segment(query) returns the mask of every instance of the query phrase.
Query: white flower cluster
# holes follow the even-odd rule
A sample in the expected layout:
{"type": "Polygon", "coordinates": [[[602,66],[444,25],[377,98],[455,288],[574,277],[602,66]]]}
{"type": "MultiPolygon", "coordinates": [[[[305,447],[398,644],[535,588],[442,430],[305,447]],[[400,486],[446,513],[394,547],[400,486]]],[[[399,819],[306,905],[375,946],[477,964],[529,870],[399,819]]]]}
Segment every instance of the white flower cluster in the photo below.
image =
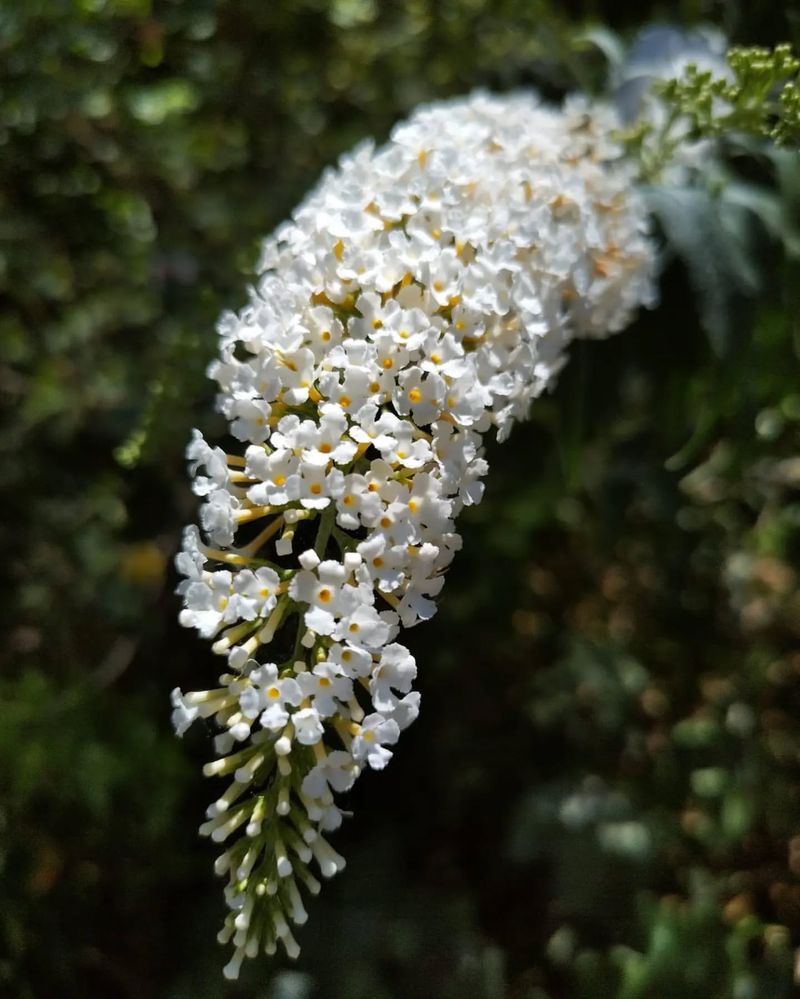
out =
{"type": "Polygon", "coordinates": [[[565,364],[565,349],[573,336],[603,336],[623,328],[639,305],[653,301],[653,255],[645,215],[611,135],[616,121],[610,110],[573,98],[560,111],[541,106],[532,95],[475,96],[419,109],[379,150],[365,144],[341,162],[264,246],[259,279],[248,307],[219,321],[220,357],[210,368],[221,389],[219,404],[245,453],[227,454],[196,435],[188,450],[206,539],[189,527],[177,565],[184,577],[181,623],[197,629],[229,663],[216,690],[173,695],[174,721],[179,734],[197,717],[215,719],[219,759],[204,770],[234,780],[210,809],[202,831],[220,843],[239,833],[216,865],[227,876],[229,913],[220,939],[236,949],[224,973],[235,978],[243,958],[281,943],[291,956],[299,951],[288,924],[306,921],[298,883],[318,892],[311,861],[328,877],[345,865],[323,836],[342,822],[333,792],[347,792],[363,768],[383,769],[400,734],[417,716],[416,665],[397,632],[433,615],[446,568],[461,545],[454,521],[463,506],[480,502],[486,469],[481,436],[493,426],[502,439],[565,364]]]}

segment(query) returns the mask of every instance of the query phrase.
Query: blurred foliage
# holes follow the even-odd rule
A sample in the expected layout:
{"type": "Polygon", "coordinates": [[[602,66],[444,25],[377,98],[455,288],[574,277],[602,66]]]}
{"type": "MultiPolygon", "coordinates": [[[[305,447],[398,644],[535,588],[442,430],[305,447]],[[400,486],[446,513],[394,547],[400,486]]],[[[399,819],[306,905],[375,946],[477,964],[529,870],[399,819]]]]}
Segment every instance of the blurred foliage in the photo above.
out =
{"type": "Polygon", "coordinates": [[[661,87],[661,94],[674,114],[689,117],[693,134],[697,136],[722,136],[734,131],[748,133],[774,140],[779,144],[797,144],[800,139],[800,61],[792,54],[791,45],[781,44],[771,50],[757,46],[732,48],[728,54],[730,78],[719,76],[690,65],[682,77],[668,82],[661,87]]]}
{"type": "Polygon", "coordinates": [[[223,985],[213,939],[220,905],[210,849],[194,835],[210,793],[198,773],[209,746],[200,732],[178,745],[170,732],[168,690],[212,678],[217,666],[204,644],[178,629],[170,558],[194,508],[181,457],[192,424],[220,435],[204,373],[218,312],[241,303],[260,237],[289,213],[326,164],[364,135],[380,137],[419,101],[482,87],[538,86],[547,96],[602,84],[605,71],[597,24],[628,36],[647,19],[716,20],[741,45],[800,40],[798,4],[682,2],[676,5],[534,0],[306,0],[272,4],[235,0],[6,0],[0,3],[0,366],[4,667],[0,688],[0,994],[16,997],[163,997],[555,999],[562,996],[788,998],[800,932],[800,395],[798,391],[800,179],[796,154],[740,143],[705,188],[652,194],[664,237],[663,306],[608,343],[580,344],[561,384],[504,447],[492,448],[487,500],[464,518],[465,541],[435,622],[409,634],[421,667],[424,710],[383,776],[364,779],[351,795],[356,818],[336,838],[350,865],[314,905],[297,967],[253,966],[239,985],[223,985]]]}

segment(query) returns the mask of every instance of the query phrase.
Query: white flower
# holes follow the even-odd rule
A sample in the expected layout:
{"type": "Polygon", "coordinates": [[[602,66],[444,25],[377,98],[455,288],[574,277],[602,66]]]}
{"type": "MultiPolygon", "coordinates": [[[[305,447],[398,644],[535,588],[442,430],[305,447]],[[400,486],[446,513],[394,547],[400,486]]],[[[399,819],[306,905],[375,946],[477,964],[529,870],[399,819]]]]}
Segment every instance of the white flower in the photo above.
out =
{"type": "Polygon", "coordinates": [[[422,591],[409,587],[404,594],[402,599],[397,607],[397,612],[403,625],[407,627],[411,627],[421,620],[429,620],[436,612],[436,603],[424,595],[422,591]]]}
{"type": "Polygon", "coordinates": [[[323,662],[315,666],[312,672],[305,672],[298,675],[298,683],[305,697],[312,699],[314,708],[322,719],[335,715],[340,709],[340,702],[347,702],[353,693],[352,681],[341,675],[340,668],[336,663],[323,662]]]}
{"type": "Polygon", "coordinates": [[[377,649],[384,645],[390,638],[394,629],[394,623],[396,616],[390,612],[378,613],[373,607],[366,605],[359,605],[349,614],[338,622],[333,632],[333,637],[338,641],[346,641],[354,645],[363,647],[367,649],[377,649]]]}
{"type": "Polygon", "coordinates": [[[280,731],[289,721],[289,713],[286,706],[298,706],[302,699],[302,693],[296,680],[291,677],[280,678],[277,666],[269,662],[252,671],[249,675],[250,686],[244,688],[239,697],[241,711],[245,718],[254,719],[260,715],[259,721],[263,728],[280,731]]]}
{"type": "Polygon", "coordinates": [[[397,701],[391,713],[391,718],[397,723],[400,730],[402,731],[415,721],[419,714],[420,694],[416,691],[412,691],[397,701]]]}
{"type": "Polygon", "coordinates": [[[305,708],[296,712],[293,716],[293,720],[297,741],[304,745],[312,745],[320,741],[324,731],[319,712],[314,708],[305,708]]]}
{"type": "Polygon", "coordinates": [[[352,679],[369,676],[372,668],[372,655],[364,649],[354,645],[348,644],[341,645],[337,643],[330,646],[328,654],[329,661],[336,665],[342,674],[352,679]]]}
{"type": "Polygon", "coordinates": [[[215,634],[223,623],[231,623],[237,619],[237,601],[233,599],[232,574],[226,570],[209,573],[204,573],[201,580],[189,583],[184,592],[185,609],[181,612],[180,622],[183,626],[196,628],[202,637],[209,638],[215,634]]]}
{"type": "Polygon", "coordinates": [[[206,502],[201,508],[201,521],[203,528],[214,543],[225,546],[232,544],[235,528],[235,513],[241,506],[240,500],[226,489],[222,488],[215,488],[208,494],[206,502]]]}
{"type": "Polygon", "coordinates": [[[262,447],[250,447],[246,453],[246,473],[261,480],[255,485],[248,489],[247,496],[254,505],[282,506],[300,497],[300,481],[299,476],[300,460],[292,451],[284,449],[277,450],[268,455],[262,447]]]}
{"type": "Polygon", "coordinates": [[[205,495],[213,488],[224,488],[228,481],[228,468],[224,452],[219,447],[211,448],[204,439],[200,431],[195,428],[191,443],[187,446],[186,454],[191,474],[195,476],[194,485],[195,494],[200,496],[205,495]],[[202,466],[206,467],[208,476],[196,476],[197,471],[202,466]]]}
{"type": "Polygon", "coordinates": [[[369,685],[373,705],[378,712],[392,712],[397,706],[400,699],[396,696],[395,691],[406,694],[411,690],[411,686],[417,674],[415,659],[403,645],[393,643],[383,648],[380,660],[372,675],[369,685]]]}
{"type": "Polygon", "coordinates": [[[172,691],[171,700],[173,706],[172,719],[172,723],[178,736],[182,737],[194,721],[198,716],[198,710],[197,706],[188,703],[180,688],[176,688],[172,691]]]}
{"type": "Polygon", "coordinates": [[[321,799],[329,788],[340,793],[350,789],[358,775],[358,768],[349,752],[335,751],[327,754],[324,762],[314,766],[303,780],[302,789],[304,794],[313,799],[321,799]]]}
{"type": "Polygon", "coordinates": [[[391,744],[395,743],[399,737],[400,729],[398,723],[393,719],[388,719],[379,713],[374,713],[367,716],[359,728],[358,734],[354,737],[352,745],[353,758],[359,763],[367,762],[372,769],[383,769],[391,758],[392,752],[384,747],[386,743],[391,744]]]}
{"type": "Polygon", "coordinates": [[[344,566],[331,560],[320,563],[315,572],[300,570],[291,581],[289,592],[292,598],[310,606],[304,615],[306,626],[314,632],[321,635],[332,635],[338,618],[356,607],[356,595],[351,587],[345,588],[346,571],[344,566]]]}
{"type": "MultiPolygon", "coordinates": [[[[275,607],[280,580],[277,574],[272,568],[262,567],[252,571],[244,569],[237,573],[234,584],[234,591],[246,601],[253,616],[265,616],[275,607]]],[[[242,614],[242,618],[249,615],[242,614]]]]}
{"type": "Polygon", "coordinates": [[[303,449],[303,462],[325,469],[330,461],[340,464],[346,464],[354,457],[357,447],[352,441],[343,439],[348,427],[348,421],[341,407],[333,404],[325,404],[320,407],[319,425],[310,420],[305,421],[297,428],[296,441],[303,449]]]}
{"type": "Polygon", "coordinates": [[[351,425],[349,432],[351,437],[359,443],[373,446],[380,450],[392,447],[394,443],[393,434],[402,421],[394,414],[388,410],[379,411],[377,406],[373,405],[362,413],[359,423],[351,425]]]}
{"type": "Polygon", "coordinates": [[[380,497],[376,491],[371,491],[366,477],[362,474],[354,473],[344,476],[334,470],[328,477],[328,483],[331,494],[336,499],[337,523],[345,529],[356,530],[362,523],[368,525],[374,523],[382,509],[380,497]]]}
{"type": "MultiPolygon", "coordinates": [[[[469,368],[462,345],[451,333],[446,332],[441,335],[435,334],[428,337],[424,346],[424,355],[420,362],[420,367],[423,371],[437,373],[448,379],[458,379],[469,373],[469,368]]],[[[449,411],[452,405],[449,397],[453,394],[449,392],[446,404],[449,411]]]]}
{"type": "Polygon", "coordinates": [[[396,426],[393,437],[387,437],[380,443],[376,441],[376,446],[385,462],[392,466],[396,464],[408,469],[415,470],[421,468],[433,458],[429,442],[424,439],[413,439],[415,429],[413,425],[406,421],[402,421],[396,426]]]}
{"type": "Polygon", "coordinates": [[[442,377],[435,373],[426,373],[419,367],[411,366],[402,371],[398,380],[398,386],[393,395],[394,406],[401,415],[411,414],[414,421],[418,426],[425,426],[434,421],[440,413],[446,396],[446,385],[442,377]]]}
{"type": "Polygon", "coordinates": [[[375,585],[384,593],[391,593],[404,583],[405,575],[404,569],[409,557],[408,546],[398,546],[390,547],[384,534],[380,533],[374,533],[358,545],[357,551],[362,555],[367,570],[375,585]]]}
{"type": "Polygon", "coordinates": [[[306,317],[307,335],[307,340],[317,359],[322,359],[337,345],[341,342],[343,334],[343,327],[330,308],[323,306],[318,306],[308,310],[306,317]]]}
{"type": "Polygon", "coordinates": [[[300,472],[297,482],[298,496],[303,507],[312,510],[322,510],[331,503],[325,467],[303,461],[300,465],[300,472]]]}
{"type": "MultiPolygon", "coordinates": [[[[345,363],[341,369],[341,379],[338,372],[320,376],[320,391],[331,398],[339,410],[356,420],[360,419],[361,414],[381,389],[379,382],[376,390],[374,383],[376,375],[369,366],[362,364],[345,363]]],[[[352,351],[352,342],[348,342],[348,346],[352,351]]]]}
{"type": "Polygon", "coordinates": [[[313,381],[315,360],[312,351],[304,347],[299,349],[289,350],[275,350],[275,357],[277,361],[276,370],[279,376],[284,400],[291,405],[297,405],[307,401],[310,387],[313,381]]]}
{"type": "Polygon", "coordinates": [[[239,440],[258,443],[268,439],[270,431],[268,423],[271,412],[271,406],[262,399],[234,399],[228,417],[232,419],[231,434],[239,440]]]}
{"type": "Polygon", "coordinates": [[[187,578],[179,584],[177,592],[181,594],[185,593],[190,583],[202,581],[203,575],[203,568],[207,560],[202,551],[202,546],[200,540],[199,531],[195,525],[190,525],[184,529],[182,549],[175,557],[175,566],[178,573],[187,578]]]}

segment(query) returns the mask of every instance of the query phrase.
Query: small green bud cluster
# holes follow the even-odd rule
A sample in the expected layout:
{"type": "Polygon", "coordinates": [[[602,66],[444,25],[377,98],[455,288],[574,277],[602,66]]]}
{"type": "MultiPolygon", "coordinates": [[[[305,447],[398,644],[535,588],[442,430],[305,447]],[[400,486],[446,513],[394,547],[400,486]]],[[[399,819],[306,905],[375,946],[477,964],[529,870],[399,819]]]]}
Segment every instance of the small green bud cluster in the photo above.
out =
{"type": "Polygon", "coordinates": [[[699,70],[695,65],[688,65],[682,77],[657,85],[657,93],[676,115],[690,120],[692,137],[697,138],[719,137],[732,133],[744,133],[770,139],[780,144],[791,144],[800,140],[800,62],[787,43],[771,49],[760,47],[737,47],[729,50],[727,57],[731,72],[729,77],[715,75],[711,70],[699,70]]]}

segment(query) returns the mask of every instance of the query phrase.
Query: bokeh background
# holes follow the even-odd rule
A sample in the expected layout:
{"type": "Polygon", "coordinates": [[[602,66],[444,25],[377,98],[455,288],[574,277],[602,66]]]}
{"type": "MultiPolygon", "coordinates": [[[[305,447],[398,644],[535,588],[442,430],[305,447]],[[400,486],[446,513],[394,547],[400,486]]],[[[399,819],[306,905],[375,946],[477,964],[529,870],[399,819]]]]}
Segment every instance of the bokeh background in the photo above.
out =
{"type": "Polygon", "coordinates": [[[335,838],[350,866],[312,905],[299,962],[251,963],[237,984],[223,983],[214,935],[222,913],[221,887],[211,872],[214,848],[195,834],[213,789],[199,770],[211,747],[202,730],[175,741],[169,722],[169,689],[212,685],[218,665],[205,643],[178,627],[172,554],[194,510],[182,454],[192,426],[221,435],[204,369],[215,348],[214,323],[221,309],[242,305],[261,237],[289,213],[326,165],[364,136],[381,137],[418,102],[473,89],[535,86],[552,99],[575,87],[602,87],[607,67],[600,48],[579,38],[586,23],[615,30],[626,43],[646,21],[717,24],[738,44],[800,39],[797,2],[686,0],[680,3],[520,0],[1,0],[0,5],[0,470],[3,591],[0,708],[0,995],[16,999],[252,997],[256,999],[673,999],[781,999],[792,995],[800,922],[800,359],[798,242],[800,182],[796,153],[730,156],[742,192],[738,214],[711,199],[682,228],[668,209],[661,307],[609,342],[579,344],[558,387],[502,447],[491,446],[487,499],[462,517],[465,548],[452,571],[436,620],[408,634],[419,663],[423,710],[385,774],[364,777],[348,800],[356,816],[335,838]]]}

